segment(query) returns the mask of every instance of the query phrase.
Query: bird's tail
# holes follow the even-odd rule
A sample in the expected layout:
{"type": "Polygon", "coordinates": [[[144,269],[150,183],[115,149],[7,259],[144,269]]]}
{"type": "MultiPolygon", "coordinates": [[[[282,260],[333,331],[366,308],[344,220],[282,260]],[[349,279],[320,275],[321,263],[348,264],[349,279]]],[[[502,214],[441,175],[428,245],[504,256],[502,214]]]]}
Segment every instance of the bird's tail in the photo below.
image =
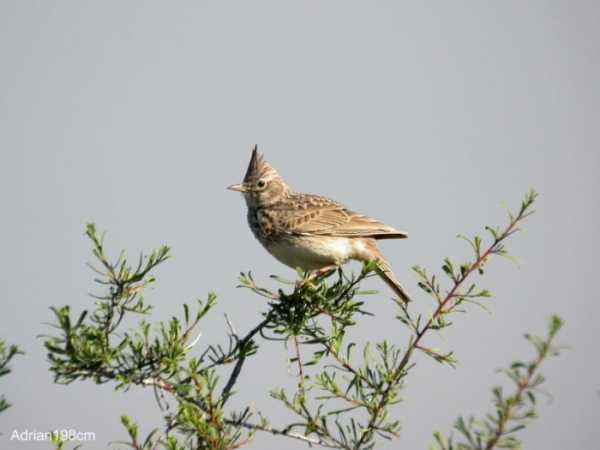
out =
{"type": "Polygon", "coordinates": [[[382,256],[378,260],[378,266],[376,270],[378,274],[383,280],[400,298],[402,300],[407,303],[411,300],[406,291],[397,279],[394,274],[386,260],[382,256]]]}

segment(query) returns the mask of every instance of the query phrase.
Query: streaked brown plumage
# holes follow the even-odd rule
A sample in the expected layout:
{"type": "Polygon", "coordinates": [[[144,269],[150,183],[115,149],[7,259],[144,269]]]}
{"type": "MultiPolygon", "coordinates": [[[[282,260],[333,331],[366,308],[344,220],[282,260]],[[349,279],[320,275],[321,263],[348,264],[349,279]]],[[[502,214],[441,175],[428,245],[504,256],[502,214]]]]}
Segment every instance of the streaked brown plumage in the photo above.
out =
{"type": "Polygon", "coordinates": [[[406,238],[407,234],[372,218],[352,211],[332,200],[315,195],[293,192],[274,169],[264,159],[255,146],[243,183],[230,186],[229,189],[242,192],[248,207],[248,222],[253,233],[266,250],[283,263],[293,268],[324,271],[334,268],[352,259],[362,261],[376,260],[378,264],[377,272],[388,285],[405,301],[409,300],[407,293],[396,278],[387,262],[377,247],[377,240],[406,238]]]}

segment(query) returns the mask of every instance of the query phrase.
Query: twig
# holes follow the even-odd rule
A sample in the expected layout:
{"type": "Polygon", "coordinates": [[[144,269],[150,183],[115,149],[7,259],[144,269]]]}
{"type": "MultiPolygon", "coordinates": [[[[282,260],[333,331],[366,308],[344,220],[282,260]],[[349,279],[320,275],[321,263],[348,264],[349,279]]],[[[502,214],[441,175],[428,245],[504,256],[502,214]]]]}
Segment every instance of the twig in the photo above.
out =
{"type": "Polygon", "coordinates": [[[327,448],[333,448],[338,449],[342,447],[338,444],[324,439],[320,437],[313,438],[299,433],[293,432],[288,429],[284,429],[282,430],[270,427],[266,425],[255,424],[244,422],[237,422],[229,419],[225,419],[226,423],[243,427],[243,428],[266,432],[275,435],[283,436],[306,442],[310,445],[318,445],[327,448]]]}
{"type": "Polygon", "coordinates": [[[495,432],[493,437],[488,442],[484,450],[492,450],[497,445],[499,440],[505,433],[505,429],[511,417],[511,411],[520,405],[524,393],[531,388],[532,380],[542,362],[544,361],[550,348],[553,338],[551,335],[547,342],[547,351],[541,353],[530,368],[529,366],[527,378],[524,381],[517,383],[517,388],[513,402],[508,402],[504,408],[503,414],[499,415],[500,419],[498,424],[498,428],[495,432]]]}
{"type": "Polygon", "coordinates": [[[404,371],[412,355],[413,350],[419,346],[419,342],[430,329],[436,319],[442,314],[450,313],[457,306],[457,302],[445,309],[444,309],[451,300],[456,297],[456,292],[470,275],[481,267],[486,262],[488,257],[496,251],[500,243],[517,231],[516,224],[526,217],[525,210],[522,209],[520,213],[514,217],[511,216],[511,220],[505,230],[495,238],[493,242],[477,259],[462,276],[459,280],[455,281],[453,287],[441,301],[438,301],[438,305],[433,314],[421,330],[417,332],[415,339],[411,341],[405,353],[392,378],[382,395],[380,401],[373,411],[366,429],[355,447],[359,448],[369,437],[377,422],[380,414],[382,410],[388,401],[388,397],[393,389],[401,378],[404,371]]]}
{"type": "Polygon", "coordinates": [[[304,396],[305,392],[304,381],[304,373],[301,358],[298,340],[297,334],[292,337],[294,345],[298,367],[299,385],[300,393],[304,396]]]}
{"type": "Polygon", "coordinates": [[[240,355],[221,394],[222,404],[224,405],[228,399],[231,391],[236,382],[246,358],[246,354],[244,352],[244,348],[258,332],[262,330],[271,320],[271,312],[266,314],[266,318],[256,326],[242,339],[238,341],[237,348],[240,353],[240,355]]]}
{"type": "Polygon", "coordinates": [[[194,346],[195,346],[202,336],[202,332],[199,332],[197,336],[189,343],[187,345],[185,348],[186,348],[186,350],[190,349],[194,346]]]}
{"type": "Polygon", "coordinates": [[[227,324],[230,331],[230,333],[234,338],[238,339],[238,335],[227,313],[225,313],[224,316],[227,324]]]}
{"type": "MultiPolygon", "coordinates": [[[[318,445],[327,448],[341,448],[338,443],[326,440],[321,437],[314,438],[298,433],[291,431],[291,425],[283,429],[278,429],[262,424],[257,424],[231,419],[223,418],[224,422],[229,425],[245,428],[250,430],[254,430],[287,437],[303,441],[312,445],[318,445]]],[[[206,405],[201,404],[198,400],[179,393],[167,382],[157,377],[143,379],[140,384],[148,386],[152,386],[168,392],[175,397],[179,397],[183,401],[190,403],[196,406],[201,410],[206,413],[206,405]]]]}

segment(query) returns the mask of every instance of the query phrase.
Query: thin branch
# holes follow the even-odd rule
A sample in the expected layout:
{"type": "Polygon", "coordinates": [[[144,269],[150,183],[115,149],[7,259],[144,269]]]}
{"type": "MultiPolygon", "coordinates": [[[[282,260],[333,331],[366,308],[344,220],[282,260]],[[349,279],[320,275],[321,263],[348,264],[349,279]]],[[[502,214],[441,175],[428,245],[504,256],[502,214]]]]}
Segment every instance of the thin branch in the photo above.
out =
{"type": "Polygon", "coordinates": [[[246,358],[244,351],[245,346],[251,341],[253,337],[263,329],[271,320],[271,312],[269,312],[264,319],[256,326],[242,339],[238,341],[237,348],[240,352],[240,355],[221,394],[222,404],[224,405],[228,399],[231,391],[237,380],[241,371],[246,358]]]}
{"type": "Polygon", "coordinates": [[[298,338],[295,334],[292,338],[294,346],[296,357],[298,367],[299,385],[299,389],[303,397],[305,393],[304,380],[304,374],[303,365],[301,359],[300,349],[299,348],[298,338]]]}
{"type": "Polygon", "coordinates": [[[195,346],[202,336],[202,332],[199,332],[195,338],[189,343],[188,342],[187,346],[185,347],[187,351],[188,350],[195,346]]]}
{"type": "MultiPolygon", "coordinates": [[[[256,424],[244,421],[224,418],[223,420],[226,424],[253,430],[259,431],[303,441],[313,445],[317,445],[328,448],[340,448],[340,445],[324,439],[320,437],[315,438],[291,431],[293,425],[289,425],[283,429],[279,429],[271,427],[265,424],[256,424]]],[[[140,384],[148,386],[152,386],[165,391],[178,398],[194,405],[204,412],[208,413],[206,405],[201,404],[198,400],[186,396],[177,392],[171,384],[164,380],[158,377],[153,377],[142,380],[140,384]]],[[[296,425],[303,426],[301,423],[296,425]]]]}
{"type": "Polygon", "coordinates": [[[428,320],[421,330],[417,332],[415,339],[412,339],[400,363],[396,369],[392,378],[382,395],[380,401],[372,412],[367,428],[357,443],[357,449],[369,438],[374,428],[377,424],[381,413],[388,401],[388,397],[392,391],[397,385],[402,376],[405,369],[409,362],[413,352],[419,345],[419,343],[423,337],[431,328],[435,320],[440,316],[451,312],[458,304],[457,302],[445,309],[451,300],[456,297],[456,292],[470,275],[475,271],[482,267],[490,256],[497,250],[499,245],[502,242],[517,230],[516,225],[527,216],[523,207],[517,216],[512,217],[508,225],[504,231],[494,239],[492,243],[476,260],[462,276],[459,280],[455,281],[454,285],[442,300],[438,301],[438,305],[433,314],[428,320]]]}
{"type": "MultiPolygon", "coordinates": [[[[517,389],[514,395],[514,402],[507,402],[501,415],[498,427],[493,436],[488,442],[484,450],[492,450],[498,443],[501,437],[505,434],[507,425],[511,417],[512,411],[521,404],[521,401],[525,392],[531,389],[533,379],[542,363],[547,358],[547,351],[539,354],[532,366],[529,367],[527,377],[521,382],[517,383],[517,389]]],[[[548,340],[548,350],[553,339],[552,335],[548,340]]]]}
{"type": "Polygon", "coordinates": [[[229,419],[224,419],[228,424],[240,426],[247,429],[255,430],[286,437],[306,442],[310,445],[318,445],[327,448],[333,448],[337,449],[341,448],[339,444],[324,439],[320,437],[313,438],[302,434],[290,431],[288,428],[284,429],[277,429],[266,425],[247,423],[249,422],[237,422],[229,419]]]}

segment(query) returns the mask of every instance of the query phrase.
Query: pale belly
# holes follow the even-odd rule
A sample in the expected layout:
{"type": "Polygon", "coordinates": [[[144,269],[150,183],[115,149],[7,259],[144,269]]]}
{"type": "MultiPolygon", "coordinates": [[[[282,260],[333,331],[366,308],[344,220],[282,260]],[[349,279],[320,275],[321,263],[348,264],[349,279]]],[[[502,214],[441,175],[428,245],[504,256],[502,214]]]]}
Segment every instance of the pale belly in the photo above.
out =
{"type": "Polygon", "coordinates": [[[330,265],[340,265],[357,256],[356,245],[363,245],[360,240],[340,237],[334,237],[290,236],[283,239],[279,239],[276,244],[272,242],[265,246],[268,252],[281,262],[293,268],[300,268],[306,270],[312,270],[321,268],[330,265]]]}

